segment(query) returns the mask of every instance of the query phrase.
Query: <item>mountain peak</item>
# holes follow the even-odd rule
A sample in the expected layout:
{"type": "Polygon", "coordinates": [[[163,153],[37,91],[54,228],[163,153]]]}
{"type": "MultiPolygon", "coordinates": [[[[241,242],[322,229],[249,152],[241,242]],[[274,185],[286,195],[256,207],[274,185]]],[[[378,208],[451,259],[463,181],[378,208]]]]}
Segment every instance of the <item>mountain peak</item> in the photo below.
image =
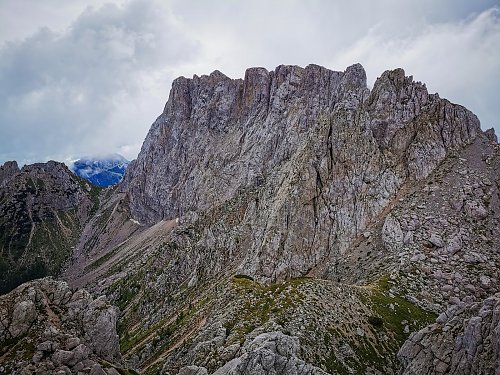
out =
{"type": "Polygon", "coordinates": [[[19,166],[18,165],[16,161],[7,161],[1,166],[0,167],[0,186],[1,186],[5,183],[12,177],[18,173],[20,172],[19,166]]]}

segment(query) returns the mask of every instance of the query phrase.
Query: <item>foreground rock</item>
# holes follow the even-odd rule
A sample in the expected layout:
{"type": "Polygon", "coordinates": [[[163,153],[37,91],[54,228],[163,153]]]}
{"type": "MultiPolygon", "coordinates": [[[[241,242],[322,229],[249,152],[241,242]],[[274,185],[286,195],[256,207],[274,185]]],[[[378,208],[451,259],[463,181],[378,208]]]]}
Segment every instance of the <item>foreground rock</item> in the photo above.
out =
{"type": "Polygon", "coordinates": [[[450,374],[454,375],[477,374],[498,374],[500,370],[500,292],[482,302],[469,305],[454,305],[440,315],[435,323],[411,335],[407,342],[403,345],[398,354],[404,366],[403,373],[407,375],[428,374],[450,374]]]}
{"type": "Polygon", "coordinates": [[[119,350],[119,339],[116,331],[117,309],[107,303],[104,297],[94,299],[84,290],[73,291],[63,282],[46,278],[26,283],[0,298],[0,374],[67,374],[71,373],[110,374],[113,368],[120,367],[121,357],[119,350]]]}
{"type": "MultiPolygon", "coordinates": [[[[233,359],[214,372],[213,375],[263,375],[268,374],[285,375],[289,374],[294,375],[300,374],[305,375],[327,375],[326,372],[297,358],[300,347],[298,338],[289,336],[279,332],[274,332],[264,333],[245,343],[241,350],[242,354],[238,357],[233,359]]],[[[197,374],[189,371],[197,370],[199,375],[203,373],[203,368],[199,367],[195,369],[185,367],[179,372],[186,374],[197,374]]]]}

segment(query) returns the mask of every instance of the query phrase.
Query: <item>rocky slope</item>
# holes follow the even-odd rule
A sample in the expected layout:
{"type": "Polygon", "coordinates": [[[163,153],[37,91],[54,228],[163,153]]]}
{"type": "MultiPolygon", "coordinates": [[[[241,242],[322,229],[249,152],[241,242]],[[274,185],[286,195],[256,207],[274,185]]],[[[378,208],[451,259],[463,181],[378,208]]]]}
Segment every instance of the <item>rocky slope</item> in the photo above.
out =
{"type": "Polygon", "coordinates": [[[482,372],[498,368],[498,324],[495,295],[499,289],[500,239],[500,148],[492,131],[482,132],[477,118],[468,110],[430,93],[400,69],[384,72],[369,90],[364,70],[358,63],[339,73],[314,65],[306,67],[281,66],[270,72],[262,68],[248,69],[243,80],[233,80],[216,71],[209,76],[176,79],[162,115],[154,122],[137,160],[131,163],[120,187],[101,196],[103,203],[85,226],[64,276],[72,286],[86,286],[92,293],[105,294],[121,311],[117,326],[124,363],[144,374],[373,374],[467,372],[463,358],[470,358],[482,372]],[[485,322],[468,324],[478,316],[485,322]]]}
{"type": "MultiPolygon", "coordinates": [[[[498,192],[500,164],[500,147],[481,137],[477,141],[449,157],[425,179],[412,185],[404,194],[399,195],[391,209],[364,232],[338,261],[337,270],[340,280],[294,279],[285,283],[271,283],[267,287],[250,281],[241,288],[247,277],[230,278],[238,264],[221,271],[215,279],[208,270],[194,279],[190,276],[188,264],[202,256],[211,257],[202,235],[214,216],[227,222],[219,222],[215,236],[231,229],[240,206],[232,202],[224,216],[214,210],[199,218],[200,222],[192,226],[181,223],[170,233],[170,237],[151,243],[130,262],[116,263],[121,275],[111,270],[108,276],[111,283],[110,293],[124,309],[121,329],[127,333],[122,340],[125,356],[131,365],[148,373],[159,372],[157,365],[165,361],[163,371],[172,375],[185,366],[195,365],[212,373],[233,359],[249,355],[247,349],[251,341],[259,334],[279,331],[299,340],[301,349],[299,359],[330,373],[396,373],[400,365],[394,355],[410,334],[434,320],[432,312],[439,313],[451,306],[479,303],[498,289],[498,192]],[[466,207],[485,207],[481,218],[466,207]],[[459,188],[466,192],[477,191],[457,196],[459,188]],[[148,316],[147,325],[141,326],[144,316],[148,316]],[[168,298],[158,300],[158,292],[168,298]],[[454,203],[456,199],[462,199],[461,206],[454,203]],[[477,155],[484,155],[479,164],[477,155]]],[[[255,359],[255,366],[263,365],[255,359]]]]}
{"type": "Polygon", "coordinates": [[[99,190],[72,174],[64,164],[51,161],[44,164],[29,165],[19,169],[16,162],[8,162],[0,167],[0,293],[5,293],[25,281],[38,277],[59,273],[64,262],[70,256],[73,246],[77,243],[84,225],[97,209],[99,190]]]}
{"type": "MultiPolygon", "coordinates": [[[[119,374],[115,368],[120,368],[121,358],[116,330],[117,309],[109,305],[103,297],[95,299],[85,290],[72,291],[65,283],[46,278],[26,283],[0,298],[0,373],[25,374],[67,374],[71,373],[88,374],[119,374]]],[[[129,371],[120,369],[124,373],[129,371]]]]}
{"type": "Polygon", "coordinates": [[[435,323],[411,335],[409,339],[403,346],[399,352],[399,356],[402,360],[404,367],[404,374],[495,374],[499,372],[500,346],[500,294],[498,293],[481,302],[469,305],[461,304],[452,306],[440,315],[435,323]]]}
{"type": "Polygon", "coordinates": [[[316,66],[300,67],[280,66],[272,73],[260,68],[248,69],[244,80],[232,80],[219,73],[175,81],[163,114],[154,122],[137,160],[131,163],[120,189],[122,195],[98,226],[100,244],[110,244],[117,219],[132,224],[117,245],[105,246],[83,263],[100,276],[84,280],[92,290],[107,293],[123,310],[120,327],[124,357],[131,366],[146,373],[245,373],[284,373],[300,366],[307,373],[397,373],[401,366],[395,354],[410,335],[433,321],[435,316],[451,305],[479,303],[498,289],[499,239],[499,149],[492,131],[482,133],[477,118],[465,108],[428,93],[424,85],[407,77],[401,69],[385,72],[369,91],[363,67],[357,64],[340,73],[316,66]]]}
{"type": "MultiPolygon", "coordinates": [[[[219,72],[191,79],[180,78],[175,81],[164,112],[152,126],[137,160],[131,164],[124,186],[129,195],[132,215],[141,223],[152,224],[160,220],[186,216],[229,204],[232,199],[245,199],[241,206],[241,222],[226,236],[214,236],[214,246],[241,255],[240,271],[264,281],[274,281],[303,275],[310,272],[335,278],[334,264],[373,221],[377,219],[407,185],[424,178],[454,149],[469,145],[481,131],[476,117],[464,108],[427,93],[425,86],[406,77],[402,69],[386,72],[376,81],[372,91],[367,88],[365,70],[359,65],[350,66],[345,72],[335,72],[312,65],[305,68],[281,66],[271,73],[261,69],[248,69],[244,80],[231,80],[219,72]],[[246,245],[243,254],[239,245],[227,243],[237,238],[246,245]]],[[[226,265],[220,264],[213,267],[216,271],[226,265]]]]}

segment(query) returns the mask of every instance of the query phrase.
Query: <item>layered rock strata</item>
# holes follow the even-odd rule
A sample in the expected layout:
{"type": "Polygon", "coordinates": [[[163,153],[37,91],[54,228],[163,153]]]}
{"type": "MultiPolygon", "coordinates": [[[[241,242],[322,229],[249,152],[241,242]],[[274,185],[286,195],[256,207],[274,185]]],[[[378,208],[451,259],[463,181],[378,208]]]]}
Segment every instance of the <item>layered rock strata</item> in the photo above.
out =
{"type": "MultiPolygon", "coordinates": [[[[345,72],[336,72],[314,65],[306,67],[281,66],[270,72],[261,68],[248,69],[243,80],[233,80],[216,71],[209,76],[175,79],[165,111],[152,126],[137,160],[130,165],[123,188],[129,195],[132,215],[141,223],[149,224],[178,217],[187,221],[195,214],[226,205],[244,192],[256,192],[242,204],[240,224],[228,235],[246,244],[244,250],[223,237],[214,237],[214,248],[220,247],[241,256],[240,271],[264,281],[273,281],[303,275],[318,268],[317,274],[336,276],[334,265],[359,235],[391,205],[406,185],[427,177],[452,150],[470,144],[481,132],[477,118],[468,110],[427,92],[425,85],[415,82],[400,69],[385,72],[375,83],[371,92],[367,87],[365,70],[358,64],[347,68],[345,72]]],[[[213,264],[213,270],[223,269],[225,264],[213,264]]]]}

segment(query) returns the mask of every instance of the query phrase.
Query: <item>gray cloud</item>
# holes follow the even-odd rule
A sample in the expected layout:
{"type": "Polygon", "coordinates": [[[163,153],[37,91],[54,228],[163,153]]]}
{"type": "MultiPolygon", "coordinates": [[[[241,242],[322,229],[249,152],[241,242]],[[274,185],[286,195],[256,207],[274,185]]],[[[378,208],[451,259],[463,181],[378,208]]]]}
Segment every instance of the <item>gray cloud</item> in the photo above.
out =
{"type": "Polygon", "coordinates": [[[34,11],[22,18],[17,31],[11,19],[19,10],[18,1],[6,0],[0,7],[0,92],[0,162],[13,158],[23,161],[41,161],[50,158],[62,159],[96,153],[119,152],[130,158],[135,156],[151,123],[163,108],[172,79],[180,75],[207,74],[217,69],[233,77],[241,77],[248,66],[262,66],[271,69],[280,64],[306,65],[314,62],[339,71],[358,61],[365,65],[370,83],[386,69],[402,67],[417,80],[425,82],[430,89],[473,110],[482,121],[484,128],[500,124],[496,90],[500,83],[500,11],[495,0],[460,1],[452,0],[435,1],[383,0],[372,2],[357,0],[323,1],[319,0],[253,1],[116,0],[113,4],[87,9],[83,0],[69,2],[54,0],[43,2],[28,0],[22,2],[32,4],[34,11]]]}
{"type": "Polygon", "coordinates": [[[205,60],[197,66],[198,72],[187,69],[177,71],[186,75],[218,69],[235,77],[241,77],[245,67],[257,65],[271,69],[280,64],[306,65],[314,62],[339,71],[356,62],[362,63],[372,84],[383,71],[403,66],[407,74],[426,83],[430,91],[464,105],[476,113],[482,122],[483,128],[494,127],[500,133],[500,110],[497,105],[497,88],[500,84],[500,11],[498,1],[481,0],[472,2],[451,0],[435,1],[384,0],[369,2],[360,0],[340,1],[277,1],[229,2],[214,0],[193,10],[183,1],[174,2],[174,11],[184,23],[196,24],[197,36],[203,39],[205,60]]]}
{"type": "Polygon", "coordinates": [[[160,113],[169,87],[158,85],[171,79],[168,69],[173,65],[193,58],[198,48],[197,43],[184,35],[175,24],[175,20],[167,9],[159,8],[149,1],[134,1],[122,7],[110,4],[97,9],[89,8],[74,21],[65,33],[55,33],[45,27],[21,42],[6,44],[0,52],[0,138],[2,143],[0,159],[15,158],[28,161],[53,157],[60,159],[65,157],[104,151],[102,147],[117,148],[138,144],[138,139],[143,138],[155,114],[160,113]],[[145,93],[158,96],[151,102],[143,98],[145,93]],[[150,78],[155,75],[159,78],[158,83],[150,78]]]}

